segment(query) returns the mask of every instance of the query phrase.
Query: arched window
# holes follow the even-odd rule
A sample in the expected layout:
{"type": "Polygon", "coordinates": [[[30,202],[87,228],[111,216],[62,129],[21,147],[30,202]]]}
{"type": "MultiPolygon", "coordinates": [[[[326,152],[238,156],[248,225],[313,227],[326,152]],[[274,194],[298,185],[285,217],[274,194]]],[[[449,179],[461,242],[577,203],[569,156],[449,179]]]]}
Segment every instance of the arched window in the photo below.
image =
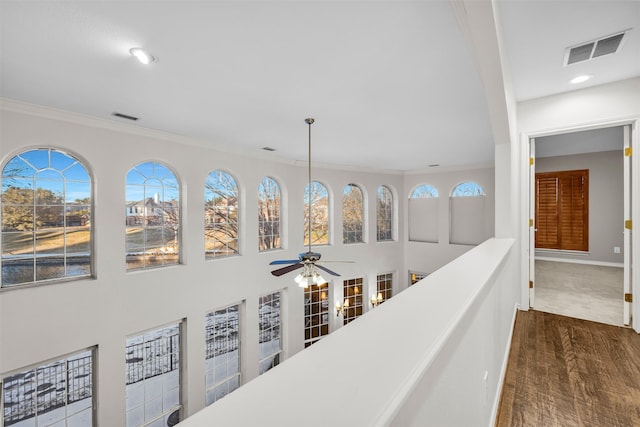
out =
{"type": "Polygon", "coordinates": [[[438,190],[434,187],[428,184],[423,184],[416,187],[412,192],[410,197],[411,199],[426,198],[438,198],[439,196],[438,190]]]}
{"type": "Polygon", "coordinates": [[[145,162],[133,167],[128,173],[126,179],[126,201],[127,205],[126,214],[126,262],[127,270],[142,269],[166,266],[179,263],[180,213],[179,182],[173,172],[165,165],[153,162],[145,162]]]}
{"type": "Polygon", "coordinates": [[[420,184],[411,193],[409,201],[409,241],[416,241],[438,243],[438,204],[439,194],[437,189],[431,185],[427,184],[420,184]]]}
{"type": "Polygon", "coordinates": [[[86,167],[81,161],[69,154],[52,148],[26,151],[10,159],[2,169],[2,259],[2,287],[73,277],[86,277],[91,275],[92,263],[92,217],[92,190],[91,179],[86,167]]]}
{"type": "Polygon", "coordinates": [[[205,259],[212,259],[239,254],[238,240],[239,236],[238,188],[235,179],[229,174],[220,170],[215,170],[210,173],[206,179],[204,196],[205,202],[205,259]]]}
{"type": "Polygon", "coordinates": [[[277,182],[273,179],[265,176],[260,183],[258,189],[258,211],[259,241],[259,250],[263,251],[271,249],[281,248],[280,223],[281,195],[277,182]]]}
{"type": "Polygon", "coordinates": [[[394,206],[393,195],[390,189],[385,186],[380,186],[377,191],[376,219],[377,221],[377,241],[389,241],[393,240],[393,234],[394,206]]]}
{"type": "Polygon", "coordinates": [[[485,221],[485,192],[481,185],[474,182],[468,181],[458,185],[452,190],[450,200],[450,243],[455,244],[476,245],[489,238],[485,221]]]}
{"type": "Polygon", "coordinates": [[[343,243],[358,243],[363,242],[364,215],[363,206],[363,194],[361,189],[355,184],[348,184],[343,191],[343,243]]]}
{"type": "Polygon", "coordinates": [[[309,245],[309,206],[311,206],[311,226],[312,232],[311,245],[329,244],[329,200],[327,187],[317,181],[313,181],[305,187],[304,202],[304,244],[309,245]]]}
{"type": "Polygon", "coordinates": [[[483,188],[478,184],[474,182],[468,181],[470,182],[464,182],[456,186],[451,193],[451,197],[467,197],[484,196],[485,192],[483,188]]]}

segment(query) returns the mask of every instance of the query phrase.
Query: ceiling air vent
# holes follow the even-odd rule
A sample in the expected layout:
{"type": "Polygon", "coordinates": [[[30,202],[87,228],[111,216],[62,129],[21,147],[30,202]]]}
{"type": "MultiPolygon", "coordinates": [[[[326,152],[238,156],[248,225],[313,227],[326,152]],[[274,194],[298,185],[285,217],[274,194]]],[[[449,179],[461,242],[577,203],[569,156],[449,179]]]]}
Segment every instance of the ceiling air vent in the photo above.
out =
{"type": "Polygon", "coordinates": [[[620,50],[626,34],[630,30],[626,30],[619,33],[588,42],[575,46],[567,48],[565,51],[564,66],[589,60],[602,56],[614,53],[620,50]]]}
{"type": "Polygon", "coordinates": [[[133,116],[120,113],[116,112],[112,113],[112,115],[116,117],[125,119],[133,121],[137,121],[138,119],[138,117],[133,116]]]}

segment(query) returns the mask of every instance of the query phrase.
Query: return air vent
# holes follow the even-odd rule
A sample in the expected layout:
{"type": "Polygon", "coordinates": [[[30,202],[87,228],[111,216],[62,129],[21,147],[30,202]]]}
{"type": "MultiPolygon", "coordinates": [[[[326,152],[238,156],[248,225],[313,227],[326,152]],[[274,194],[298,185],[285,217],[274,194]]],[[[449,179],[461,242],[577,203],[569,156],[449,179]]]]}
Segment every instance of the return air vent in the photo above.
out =
{"type": "Polygon", "coordinates": [[[572,64],[589,60],[602,56],[614,53],[620,50],[626,34],[630,30],[625,30],[625,31],[581,44],[576,46],[570,47],[565,50],[564,66],[567,66],[572,64]]]}

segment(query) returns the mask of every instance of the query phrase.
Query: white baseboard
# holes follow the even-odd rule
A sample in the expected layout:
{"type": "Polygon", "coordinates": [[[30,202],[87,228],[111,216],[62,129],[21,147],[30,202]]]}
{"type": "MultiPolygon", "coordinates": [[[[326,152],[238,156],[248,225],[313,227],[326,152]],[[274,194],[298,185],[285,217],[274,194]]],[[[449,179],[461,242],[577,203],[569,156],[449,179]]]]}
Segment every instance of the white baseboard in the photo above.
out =
{"type": "Polygon", "coordinates": [[[542,257],[536,256],[534,260],[557,262],[561,262],[570,263],[591,265],[602,266],[624,268],[624,263],[607,262],[587,260],[570,259],[549,257],[542,257]]]}
{"type": "Polygon", "coordinates": [[[499,407],[501,400],[503,389],[511,347],[515,324],[517,314],[520,308],[520,303],[515,303],[509,336],[505,350],[505,353],[503,359],[502,366],[498,380],[498,384],[489,426],[495,426],[496,424],[499,407]]]}

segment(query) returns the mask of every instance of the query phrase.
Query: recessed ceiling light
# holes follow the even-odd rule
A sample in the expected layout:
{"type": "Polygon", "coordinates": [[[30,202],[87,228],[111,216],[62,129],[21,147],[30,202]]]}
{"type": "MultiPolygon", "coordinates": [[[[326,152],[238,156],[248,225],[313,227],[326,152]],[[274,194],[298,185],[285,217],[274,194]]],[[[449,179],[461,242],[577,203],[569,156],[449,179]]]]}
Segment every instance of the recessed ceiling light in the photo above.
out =
{"type": "Polygon", "coordinates": [[[141,63],[147,65],[157,60],[155,57],[145,50],[141,48],[131,48],[129,52],[133,56],[137,58],[141,63]]]}
{"type": "Polygon", "coordinates": [[[576,77],[571,80],[570,81],[571,84],[576,84],[584,82],[588,80],[593,76],[589,75],[581,75],[576,77]]]}

